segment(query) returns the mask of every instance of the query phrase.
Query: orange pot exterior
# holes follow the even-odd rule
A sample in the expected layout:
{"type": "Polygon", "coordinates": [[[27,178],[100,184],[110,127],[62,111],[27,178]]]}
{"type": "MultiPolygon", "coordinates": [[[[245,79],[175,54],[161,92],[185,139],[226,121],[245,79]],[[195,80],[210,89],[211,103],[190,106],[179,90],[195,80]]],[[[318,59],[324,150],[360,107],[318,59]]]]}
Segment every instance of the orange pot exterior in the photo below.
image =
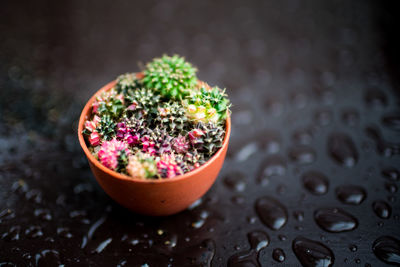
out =
{"type": "Polygon", "coordinates": [[[146,180],[135,179],[111,170],[102,165],[89,151],[85,142],[82,132],[85,121],[90,117],[92,104],[98,94],[111,88],[115,85],[116,81],[113,81],[103,87],[88,101],[83,110],[80,117],[78,129],[78,135],[80,144],[88,159],[90,167],[96,179],[105,192],[113,199],[123,206],[135,212],[147,215],[160,216],[175,214],[183,210],[206,193],[215,181],[223,164],[228,147],[229,137],[230,139],[231,123],[229,115],[226,121],[226,132],[222,147],[216,154],[203,165],[192,171],[176,177],[168,179],[146,180]]]}

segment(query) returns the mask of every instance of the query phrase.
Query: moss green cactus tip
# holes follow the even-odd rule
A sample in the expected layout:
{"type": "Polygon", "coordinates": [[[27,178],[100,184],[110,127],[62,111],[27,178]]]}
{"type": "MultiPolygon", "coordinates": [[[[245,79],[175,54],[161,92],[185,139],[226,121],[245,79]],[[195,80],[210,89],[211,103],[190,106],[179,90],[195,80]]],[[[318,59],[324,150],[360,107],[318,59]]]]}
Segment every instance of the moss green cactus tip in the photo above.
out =
{"type": "Polygon", "coordinates": [[[144,73],[143,83],[146,88],[151,88],[159,92],[163,96],[170,99],[182,99],[189,94],[191,90],[195,87],[197,80],[196,73],[197,69],[190,64],[182,57],[175,55],[172,57],[165,55],[160,58],[156,58],[147,64],[144,73]]]}

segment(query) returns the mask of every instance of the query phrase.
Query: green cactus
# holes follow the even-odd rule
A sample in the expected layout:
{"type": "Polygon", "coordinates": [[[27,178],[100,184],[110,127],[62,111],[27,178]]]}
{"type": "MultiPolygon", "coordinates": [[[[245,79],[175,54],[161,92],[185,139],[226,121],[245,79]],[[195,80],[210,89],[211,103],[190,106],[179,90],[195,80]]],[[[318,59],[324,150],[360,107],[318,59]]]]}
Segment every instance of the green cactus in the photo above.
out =
{"type": "Polygon", "coordinates": [[[153,120],[154,124],[162,127],[168,130],[171,135],[176,134],[183,134],[188,123],[188,119],[186,115],[186,111],[181,104],[177,102],[170,101],[160,104],[157,108],[157,112],[153,116],[153,120]]]}
{"type": "Polygon", "coordinates": [[[124,103],[124,98],[122,94],[118,94],[113,87],[110,91],[104,92],[97,98],[95,103],[98,105],[97,112],[100,116],[107,115],[111,116],[113,118],[118,119],[121,115],[123,112],[125,108],[124,103]]]}
{"type": "Polygon", "coordinates": [[[132,91],[142,87],[141,81],[137,77],[136,73],[127,73],[121,75],[117,77],[117,82],[115,86],[116,92],[121,93],[125,96],[132,91]]]}
{"type": "Polygon", "coordinates": [[[140,152],[136,153],[136,154],[129,157],[129,161],[126,167],[126,170],[129,175],[135,178],[143,179],[156,178],[157,176],[157,164],[155,158],[146,154],[144,154],[140,152]]]}
{"type": "Polygon", "coordinates": [[[126,167],[128,164],[128,156],[124,149],[118,152],[118,165],[116,170],[119,172],[126,173],[126,167]]]}
{"type": "Polygon", "coordinates": [[[222,147],[223,140],[225,135],[225,130],[223,126],[215,124],[211,122],[205,123],[198,123],[195,129],[201,130],[202,134],[194,143],[194,145],[200,152],[204,152],[208,157],[212,156],[218,149],[222,147]]]}
{"type": "Polygon", "coordinates": [[[117,124],[112,118],[109,114],[106,114],[102,116],[99,124],[97,128],[96,129],[100,135],[104,140],[111,140],[115,135],[115,129],[117,124]]]}
{"type": "Polygon", "coordinates": [[[145,116],[149,113],[155,113],[160,100],[160,95],[155,94],[152,89],[145,88],[141,88],[136,90],[130,90],[125,97],[126,106],[129,107],[125,110],[129,113],[132,112],[139,115],[139,112],[141,116],[145,116]]]}
{"type": "Polygon", "coordinates": [[[203,84],[199,90],[192,91],[190,95],[183,101],[183,105],[184,105],[186,109],[186,113],[188,118],[196,123],[200,122],[205,123],[211,122],[215,124],[220,123],[224,121],[226,117],[230,107],[230,103],[224,90],[222,90],[217,87],[210,88],[206,85],[203,84]]]}
{"type": "Polygon", "coordinates": [[[142,81],[146,88],[150,88],[156,90],[163,96],[169,99],[183,99],[183,97],[187,96],[197,83],[196,73],[197,69],[187,62],[186,62],[184,58],[177,55],[171,56],[164,55],[162,58],[155,58],[152,62],[148,63],[144,72],[145,76],[142,81]]]}

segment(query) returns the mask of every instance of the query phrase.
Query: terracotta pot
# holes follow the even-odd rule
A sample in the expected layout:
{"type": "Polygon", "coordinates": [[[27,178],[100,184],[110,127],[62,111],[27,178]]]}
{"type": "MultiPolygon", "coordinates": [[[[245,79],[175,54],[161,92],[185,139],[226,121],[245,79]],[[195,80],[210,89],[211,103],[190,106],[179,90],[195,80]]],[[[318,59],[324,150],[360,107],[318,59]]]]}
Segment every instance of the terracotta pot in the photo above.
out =
{"type": "Polygon", "coordinates": [[[89,151],[83,136],[82,132],[84,124],[91,114],[91,106],[97,95],[104,91],[108,90],[114,86],[116,81],[109,83],[102,88],[94,95],[90,99],[85,106],[80,117],[78,129],[78,135],[80,144],[88,159],[90,167],[96,179],[103,189],[110,197],[123,206],[135,212],[147,215],[159,216],[175,214],[183,210],[206,193],[215,181],[223,164],[227,150],[230,136],[231,126],[230,116],[228,116],[226,122],[226,133],[222,147],[216,154],[203,165],[192,171],[176,177],[168,179],[146,180],[134,179],[130,177],[111,170],[102,165],[89,151]]]}

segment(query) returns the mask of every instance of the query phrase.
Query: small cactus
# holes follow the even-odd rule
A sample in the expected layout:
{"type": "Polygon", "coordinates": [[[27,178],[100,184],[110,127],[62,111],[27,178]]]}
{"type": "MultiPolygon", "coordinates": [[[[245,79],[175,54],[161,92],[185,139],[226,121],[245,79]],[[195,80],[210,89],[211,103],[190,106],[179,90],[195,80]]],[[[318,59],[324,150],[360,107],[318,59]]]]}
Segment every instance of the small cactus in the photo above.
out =
{"type": "Polygon", "coordinates": [[[146,88],[150,88],[155,90],[168,99],[180,99],[189,94],[190,90],[196,85],[197,81],[196,73],[197,69],[195,68],[182,57],[175,55],[172,57],[165,55],[160,58],[156,58],[151,62],[146,65],[146,69],[144,71],[144,76],[143,83],[146,88]]]}
{"type": "Polygon", "coordinates": [[[199,90],[192,91],[190,95],[183,102],[186,109],[186,114],[188,118],[196,123],[200,122],[205,123],[211,122],[216,124],[224,121],[229,111],[230,104],[226,94],[225,95],[225,90],[222,90],[217,87],[210,88],[208,85],[202,84],[199,90]]]}
{"type": "Polygon", "coordinates": [[[158,106],[157,113],[153,115],[154,119],[153,120],[156,126],[164,127],[168,130],[170,134],[183,134],[184,129],[187,125],[188,121],[185,110],[181,104],[174,102],[170,101],[158,106]]]}
{"type": "Polygon", "coordinates": [[[140,89],[129,91],[125,98],[127,108],[126,112],[140,113],[140,116],[143,117],[147,115],[148,113],[152,113],[156,112],[157,106],[160,101],[160,95],[155,94],[153,90],[146,88],[140,88],[140,89]]]}
{"type": "Polygon", "coordinates": [[[144,154],[139,152],[139,153],[130,156],[129,158],[129,162],[126,168],[127,173],[133,178],[144,179],[152,178],[157,175],[157,164],[154,158],[148,154],[144,154]]]}
{"type": "Polygon", "coordinates": [[[172,178],[178,175],[184,174],[181,168],[176,161],[175,157],[172,153],[167,155],[163,155],[159,161],[157,163],[158,172],[162,178],[172,178]]]}
{"type": "Polygon", "coordinates": [[[125,108],[124,103],[124,96],[121,94],[117,93],[117,92],[113,87],[111,90],[104,92],[99,96],[96,99],[93,104],[92,109],[93,113],[100,115],[100,116],[107,115],[111,116],[111,117],[116,119],[117,118],[121,115],[125,108]]]}
{"type": "Polygon", "coordinates": [[[189,151],[190,146],[189,142],[185,136],[183,136],[179,135],[179,136],[173,139],[172,142],[172,146],[175,152],[179,154],[183,154],[189,151]]]}
{"type": "Polygon", "coordinates": [[[127,146],[124,142],[114,139],[112,140],[103,142],[99,151],[97,155],[101,163],[108,168],[112,170],[124,169],[124,166],[119,166],[119,163],[123,163],[125,157],[130,155],[130,151],[129,151],[127,146]],[[120,157],[124,157],[121,160],[120,157]]]}
{"type": "Polygon", "coordinates": [[[221,126],[210,122],[206,124],[202,123],[197,124],[197,128],[188,133],[191,140],[192,145],[200,151],[203,151],[209,157],[213,155],[218,149],[222,147],[223,140],[225,135],[225,129],[221,126]]]}
{"type": "Polygon", "coordinates": [[[110,140],[114,137],[115,133],[115,128],[117,124],[114,121],[111,117],[111,116],[107,114],[102,116],[97,128],[96,129],[97,131],[104,140],[110,140]]]}
{"type": "Polygon", "coordinates": [[[122,94],[125,96],[127,95],[133,91],[142,87],[141,80],[138,78],[136,73],[127,73],[121,75],[117,77],[117,82],[115,86],[116,91],[120,94],[122,94]]]}

